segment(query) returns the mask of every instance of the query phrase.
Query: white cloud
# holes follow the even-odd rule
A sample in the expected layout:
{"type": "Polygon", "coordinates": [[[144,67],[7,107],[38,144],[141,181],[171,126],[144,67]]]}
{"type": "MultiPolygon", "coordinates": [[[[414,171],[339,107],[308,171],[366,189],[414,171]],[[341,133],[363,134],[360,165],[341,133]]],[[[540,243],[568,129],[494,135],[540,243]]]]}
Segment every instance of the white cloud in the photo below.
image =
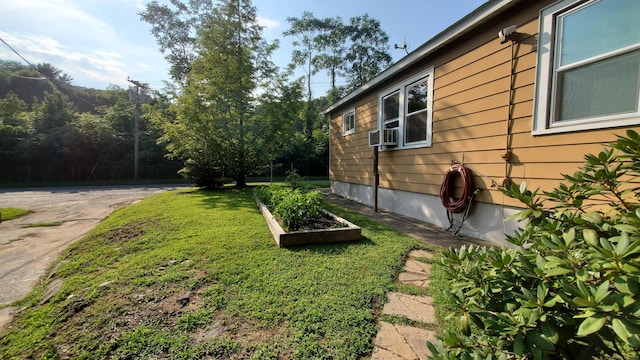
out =
{"type": "MultiPolygon", "coordinates": [[[[108,84],[127,85],[127,73],[139,77],[154,76],[153,81],[166,76],[166,66],[153,40],[149,40],[150,35],[141,22],[137,22],[137,13],[144,5],[145,0],[102,0],[83,2],[68,0],[1,0],[3,5],[0,11],[0,37],[8,43],[30,62],[34,64],[46,62],[51,64],[74,78],[74,83],[79,85],[103,88],[108,84]],[[148,38],[140,40],[141,35],[148,38]],[[138,65],[143,60],[145,65],[138,65]]],[[[22,61],[10,50],[0,43],[0,59],[22,61]]]]}
{"type": "Polygon", "coordinates": [[[1,23],[5,25],[4,30],[17,29],[26,32],[51,35],[56,37],[63,34],[72,35],[84,41],[88,39],[106,39],[113,38],[115,32],[108,24],[78,7],[77,2],[66,0],[3,0],[3,10],[0,15],[1,23]]]}
{"type": "Polygon", "coordinates": [[[15,49],[24,56],[26,55],[33,56],[36,54],[59,56],[63,56],[67,54],[63,46],[57,41],[51,37],[34,35],[32,34],[12,34],[0,31],[0,36],[15,49]]]}
{"type": "Polygon", "coordinates": [[[130,3],[135,5],[135,7],[139,10],[145,10],[146,8],[146,0],[121,0],[122,2],[126,4],[130,3]]]}
{"type": "MultiPolygon", "coordinates": [[[[124,56],[115,52],[104,50],[97,50],[86,52],[69,51],[69,47],[49,37],[26,34],[11,34],[4,32],[0,32],[0,36],[13,47],[19,49],[19,53],[34,65],[38,63],[50,63],[75,79],[87,77],[96,81],[121,84],[125,83],[127,66],[122,60],[124,56]]],[[[7,59],[16,59],[16,61],[22,62],[10,49],[0,49],[0,57],[7,59]]]]}
{"type": "Polygon", "coordinates": [[[259,25],[264,27],[268,30],[274,29],[280,27],[280,23],[278,21],[258,16],[257,19],[259,25]]]}

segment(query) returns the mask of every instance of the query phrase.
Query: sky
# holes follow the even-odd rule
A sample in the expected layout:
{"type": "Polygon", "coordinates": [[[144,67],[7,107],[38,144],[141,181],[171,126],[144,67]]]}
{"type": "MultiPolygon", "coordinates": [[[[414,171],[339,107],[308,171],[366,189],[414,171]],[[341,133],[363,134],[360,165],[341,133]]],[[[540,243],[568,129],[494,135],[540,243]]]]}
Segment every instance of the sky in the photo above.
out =
{"type": "MultiPolygon", "coordinates": [[[[139,12],[143,11],[148,0],[2,0],[0,7],[0,37],[32,64],[49,63],[72,77],[74,85],[100,89],[113,85],[125,88],[129,86],[128,78],[149,84],[152,89],[162,90],[165,81],[170,80],[168,73],[169,66],[150,32],[151,26],[140,19],[139,12]]],[[[396,0],[392,1],[370,0],[253,0],[260,24],[264,26],[263,37],[269,41],[280,39],[280,46],[271,61],[283,68],[290,62],[293,38],[281,35],[289,28],[287,17],[301,17],[304,11],[310,11],[316,18],[335,17],[340,16],[345,22],[351,17],[367,14],[380,21],[382,28],[390,37],[389,51],[395,62],[407,55],[404,50],[392,48],[394,44],[402,45],[405,38],[409,53],[485,2],[487,0],[396,0]]],[[[319,74],[313,79],[314,95],[323,95],[330,87],[327,75],[319,74]]],[[[16,61],[28,65],[4,44],[0,42],[0,59],[16,61]]]]}

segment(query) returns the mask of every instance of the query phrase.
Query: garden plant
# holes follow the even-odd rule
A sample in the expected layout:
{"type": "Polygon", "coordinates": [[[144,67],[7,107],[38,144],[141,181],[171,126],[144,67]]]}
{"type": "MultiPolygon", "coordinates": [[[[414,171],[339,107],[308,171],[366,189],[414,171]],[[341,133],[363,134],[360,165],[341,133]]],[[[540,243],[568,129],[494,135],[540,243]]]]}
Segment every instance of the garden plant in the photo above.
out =
{"type": "Polygon", "coordinates": [[[320,192],[316,190],[310,191],[304,182],[304,178],[299,175],[296,171],[290,171],[286,179],[287,186],[274,185],[258,187],[253,191],[256,198],[267,206],[282,222],[285,228],[289,231],[297,231],[309,225],[317,222],[326,215],[322,210],[322,197],[320,192]]]}
{"type": "Polygon", "coordinates": [[[525,183],[505,187],[503,193],[522,202],[526,208],[517,214],[517,219],[525,222],[522,228],[507,239],[514,247],[508,248],[465,247],[446,251],[440,265],[451,281],[444,297],[450,309],[457,309],[449,318],[452,325],[442,330],[439,343],[429,345],[433,359],[592,359],[627,359],[640,357],[640,213],[638,177],[640,173],[640,135],[631,130],[596,155],[588,154],[584,165],[573,175],[564,175],[566,182],[548,192],[530,191],[525,183]]]}

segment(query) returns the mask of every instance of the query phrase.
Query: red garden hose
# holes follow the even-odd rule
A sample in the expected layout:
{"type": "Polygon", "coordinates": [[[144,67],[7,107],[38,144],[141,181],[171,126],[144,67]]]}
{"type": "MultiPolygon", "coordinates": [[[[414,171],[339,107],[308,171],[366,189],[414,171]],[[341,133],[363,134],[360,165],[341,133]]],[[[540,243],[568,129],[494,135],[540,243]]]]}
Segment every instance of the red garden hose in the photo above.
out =
{"type": "Polygon", "coordinates": [[[450,166],[444,177],[440,190],[440,198],[443,205],[450,213],[463,213],[467,207],[469,200],[470,202],[474,191],[473,187],[473,183],[470,171],[461,164],[457,163],[450,166]],[[462,193],[457,200],[453,198],[454,186],[454,176],[459,173],[462,183],[462,193]]]}

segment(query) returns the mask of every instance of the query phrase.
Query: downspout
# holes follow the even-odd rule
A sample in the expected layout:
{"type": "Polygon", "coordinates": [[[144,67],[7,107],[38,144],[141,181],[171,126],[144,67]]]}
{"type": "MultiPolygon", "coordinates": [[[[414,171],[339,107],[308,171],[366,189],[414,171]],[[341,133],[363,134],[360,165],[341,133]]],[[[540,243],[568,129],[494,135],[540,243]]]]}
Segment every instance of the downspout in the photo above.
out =
{"type": "Polygon", "coordinates": [[[378,198],[379,176],[378,164],[379,154],[379,146],[374,146],[373,163],[373,172],[374,176],[373,185],[373,211],[376,212],[378,211],[378,198]]]}

